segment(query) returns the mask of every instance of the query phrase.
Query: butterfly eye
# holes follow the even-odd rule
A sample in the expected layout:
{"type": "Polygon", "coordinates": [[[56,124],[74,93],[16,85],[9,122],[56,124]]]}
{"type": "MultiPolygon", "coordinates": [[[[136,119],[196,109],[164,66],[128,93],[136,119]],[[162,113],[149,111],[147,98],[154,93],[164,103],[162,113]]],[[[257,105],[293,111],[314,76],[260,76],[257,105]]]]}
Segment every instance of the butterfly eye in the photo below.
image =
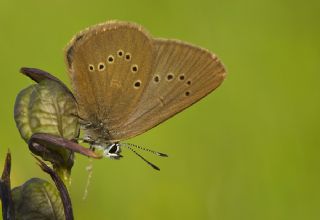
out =
{"type": "Polygon", "coordinates": [[[118,149],[119,148],[115,145],[114,145],[110,148],[109,153],[114,154],[112,153],[117,153],[118,149]]]}
{"type": "Polygon", "coordinates": [[[114,57],[111,55],[109,55],[107,59],[108,63],[112,64],[114,61],[114,57]]]}
{"type": "Polygon", "coordinates": [[[190,96],[190,92],[188,91],[186,91],[185,94],[185,96],[190,96]]]}
{"type": "Polygon", "coordinates": [[[132,60],[131,59],[131,54],[130,53],[126,53],[125,55],[125,59],[128,61],[132,60]]]}
{"type": "Polygon", "coordinates": [[[122,57],[124,53],[123,50],[118,50],[117,55],[118,53],[118,57],[122,57]]]}
{"type": "Polygon", "coordinates": [[[132,64],[131,70],[134,74],[135,73],[138,71],[138,65],[134,64],[133,66],[132,64]]]}
{"type": "Polygon", "coordinates": [[[134,83],[134,88],[137,89],[141,86],[141,82],[142,81],[138,80],[134,83]]]}
{"type": "Polygon", "coordinates": [[[105,64],[103,63],[99,63],[98,65],[98,69],[99,71],[103,71],[105,68],[105,64]]]}
{"type": "Polygon", "coordinates": [[[94,65],[90,64],[89,64],[88,68],[90,72],[93,72],[94,70],[94,65]]]}

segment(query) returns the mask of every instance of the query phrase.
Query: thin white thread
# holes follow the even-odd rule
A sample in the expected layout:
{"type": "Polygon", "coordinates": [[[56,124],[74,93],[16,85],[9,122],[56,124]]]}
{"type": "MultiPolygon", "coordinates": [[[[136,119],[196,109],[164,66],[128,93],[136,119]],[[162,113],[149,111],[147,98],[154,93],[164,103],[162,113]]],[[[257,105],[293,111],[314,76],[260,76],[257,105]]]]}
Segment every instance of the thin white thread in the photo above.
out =
{"type": "Polygon", "coordinates": [[[88,175],[85,189],[84,194],[82,198],[83,200],[87,200],[86,199],[88,195],[88,189],[91,182],[92,175],[93,171],[93,161],[91,157],[89,160],[89,164],[90,165],[86,166],[86,170],[88,173],[88,175]]]}

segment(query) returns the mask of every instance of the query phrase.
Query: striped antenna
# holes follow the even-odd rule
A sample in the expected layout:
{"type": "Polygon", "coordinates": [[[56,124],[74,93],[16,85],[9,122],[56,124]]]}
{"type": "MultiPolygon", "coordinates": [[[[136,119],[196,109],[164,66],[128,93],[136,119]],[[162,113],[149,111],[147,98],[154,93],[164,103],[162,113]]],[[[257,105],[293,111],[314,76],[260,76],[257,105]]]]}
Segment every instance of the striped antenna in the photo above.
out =
{"type": "Polygon", "coordinates": [[[156,170],[160,171],[160,168],[155,165],[147,160],[133,149],[129,146],[128,145],[124,146],[127,147],[129,149],[138,156],[149,165],[156,170]]]}
{"type": "Polygon", "coordinates": [[[158,152],[147,148],[141,147],[141,146],[130,143],[120,143],[120,146],[124,146],[129,148],[130,147],[134,147],[139,149],[142,150],[152,153],[158,156],[164,157],[168,157],[168,155],[163,153],[158,152]]]}

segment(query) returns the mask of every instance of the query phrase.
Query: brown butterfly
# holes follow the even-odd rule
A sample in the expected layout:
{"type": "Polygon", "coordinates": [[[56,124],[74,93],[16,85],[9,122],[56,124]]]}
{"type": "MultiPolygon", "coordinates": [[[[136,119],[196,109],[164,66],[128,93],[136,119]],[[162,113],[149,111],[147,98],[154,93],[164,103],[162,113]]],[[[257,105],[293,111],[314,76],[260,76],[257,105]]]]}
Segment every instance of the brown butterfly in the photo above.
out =
{"type": "MultiPolygon", "coordinates": [[[[138,135],[158,125],[199,100],[217,88],[222,82],[226,75],[224,66],[216,55],[205,49],[191,45],[182,41],[154,38],[141,26],[130,22],[110,21],[86,29],[75,36],[68,45],[65,51],[65,58],[75,97],[78,104],[78,116],[81,120],[85,134],[83,139],[92,146],[103,148],[106,157],[120,159],[121,146],[127,147],[137,154],[131,147],[136,145],[118,142],[138,135]]],[[[149,150],[161,157],[167,155],[149,150]]],[[[158,168],[147,161],[151,166],[158,168]]]]}

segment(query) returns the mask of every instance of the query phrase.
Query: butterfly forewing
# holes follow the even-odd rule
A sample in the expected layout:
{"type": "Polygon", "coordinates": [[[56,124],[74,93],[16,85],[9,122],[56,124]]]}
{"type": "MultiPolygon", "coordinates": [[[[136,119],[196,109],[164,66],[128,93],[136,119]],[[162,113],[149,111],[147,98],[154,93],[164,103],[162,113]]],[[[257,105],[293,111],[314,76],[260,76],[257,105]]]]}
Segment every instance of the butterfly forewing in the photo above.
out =
{"type": "Polygon", "coordinates": [[[142,96],[135,105],[135,109],[124,122],[123,128],[117,127],[121,132],[117,138],[124,139],[137,135],[161,123],[199,100],[211,92],[221,84],[226,75],[225,69],[223,65],[215,55],[203,49],[179,41],[169,40],[164,40],[154,39],[156,54],[152,75],[142,96]]]}
{"type": "Polygon", "coordinates": [[[150,81],[152,66],[154,59],[154,43],[145,31],[143,31],[141,26],[130,23],[122,22],[109,22],[107,23],[90,28],[79,34],[72,40],[66,50],[66,61],[69,68],[69,73],[75,94],[79,107],[79,116],[92,123],[103,123],[109,135],[107,138],[112,139],[118,139],[120,136],[114,128],[123,123],[123,120],[128,117],[137,104],[147,85],[150,81]]]}

